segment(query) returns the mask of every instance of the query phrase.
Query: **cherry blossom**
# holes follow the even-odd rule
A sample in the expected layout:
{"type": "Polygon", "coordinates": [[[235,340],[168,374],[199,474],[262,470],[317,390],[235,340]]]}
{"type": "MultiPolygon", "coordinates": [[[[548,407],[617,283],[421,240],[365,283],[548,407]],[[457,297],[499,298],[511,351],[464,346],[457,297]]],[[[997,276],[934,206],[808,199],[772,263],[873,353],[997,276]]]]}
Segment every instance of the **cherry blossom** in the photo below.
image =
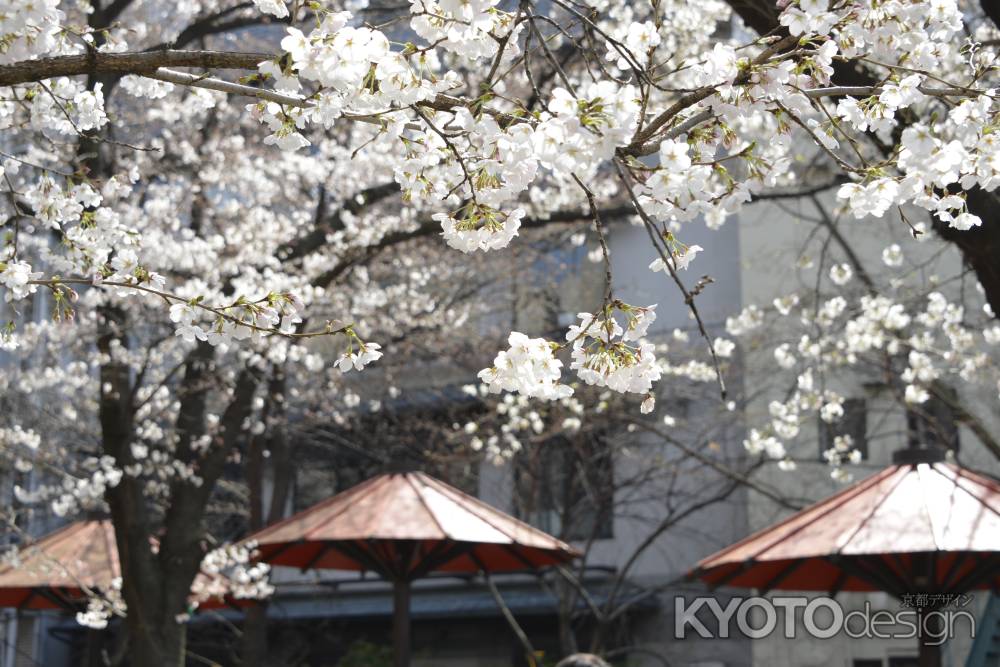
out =
{"type": "Polygon", "coordinates": [[[377,360],[382,357],[381,346],[376,343],[362,343],[358,342],[358,352],[353,352],[353,343],[351,350],[339,357],[335,364],[340,371],[346,373],[353,369],[359,371],[372,362],[377,360]]]}
{"type": "Polygon", "coordinates": [[[513,391],[547,400],[557,400],[572,395],[571,387],[559,383],[561,372],[562,362],[553,356],[553,347],[551,343],[541,338],[532,339],[519,332],[512,332],[508,339],[509,349],[498,354],[494,360],[492,367],[481,370],[478,375],[479,379],[485,383],[491,393],[498,393],[502,391],[513,391]]]}
{"type": "Polygon", "coordinates": [[[42,272],[32,272],[32,268],[28,263],[20,261],[11,261],[7,262],[0,262],[0,283],[6,288],[5,297],[6,302],[22,299],[35,292],[38,287],[30,282],[42,276],[42,272]]]}

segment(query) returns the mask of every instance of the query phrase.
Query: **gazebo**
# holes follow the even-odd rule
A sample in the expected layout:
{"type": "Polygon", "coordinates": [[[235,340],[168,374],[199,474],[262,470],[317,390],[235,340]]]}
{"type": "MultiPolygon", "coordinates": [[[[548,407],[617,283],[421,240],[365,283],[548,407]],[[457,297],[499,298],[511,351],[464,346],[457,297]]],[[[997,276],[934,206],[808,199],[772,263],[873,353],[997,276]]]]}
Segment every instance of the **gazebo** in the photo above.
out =
{"type": "Polygon", "coordinates": [[[572,547],[422,472],[381,474],[246,538],[257,545],[258,559],[271,564],[307,568],[373,571],[393,583],[394,597],[393,638],[396,667],[406,667],[410,660],[410,582],[432,572],[483,573],[526,571],[566,563],[578,555],[572,547]]]}
{"type": "MultiPolygon", "coordinates": [[[[907,448],[895,453],[894,465],[739,542],[700,561],[688,576],[706,581],[711,587],[730,586],[757,589],[762,595],[773,590],[818,591],[834,596],[841,591],[885,591],[902,600],[963,594],[973,590],[1000,590],[1000,483],[946,461],[943,450],[927,448],[907,448]]],[[[919,658],[920,667],[940,667],[940,647],[927,640],[927,627],[920,633],[919,658]]],[[[917,607],[920,626],[934,618],[926,616],[931,607],[917,607]]]]}

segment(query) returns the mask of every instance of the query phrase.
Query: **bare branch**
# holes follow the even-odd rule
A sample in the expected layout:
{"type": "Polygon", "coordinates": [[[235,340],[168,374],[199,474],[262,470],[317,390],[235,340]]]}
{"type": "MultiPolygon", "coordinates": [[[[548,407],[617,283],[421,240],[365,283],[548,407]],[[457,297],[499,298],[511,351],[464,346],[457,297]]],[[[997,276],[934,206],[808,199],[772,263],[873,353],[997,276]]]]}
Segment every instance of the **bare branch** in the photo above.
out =
{"type": "Polygon", "coordinates": [[[225,52],[206,50],[161,50],[163,51],[111,53],[96,52],[78,55],[52,57],[18,62],[0,67],[0,86],[8,86],[40,81],[54,77],[109,73],[132,74],[147,74],[161,67],[195,67],[199,68],[255,70],[260,62],[275,58],[275,54],[247,52],[225,52]]]}

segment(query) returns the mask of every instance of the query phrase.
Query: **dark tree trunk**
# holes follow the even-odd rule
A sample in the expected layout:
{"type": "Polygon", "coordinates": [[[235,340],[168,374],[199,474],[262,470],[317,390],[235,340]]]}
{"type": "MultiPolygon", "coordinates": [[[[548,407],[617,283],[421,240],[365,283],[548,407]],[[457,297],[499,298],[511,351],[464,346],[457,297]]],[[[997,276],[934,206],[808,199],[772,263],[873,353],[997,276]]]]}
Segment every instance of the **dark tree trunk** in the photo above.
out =
{"type": "MultiPolygon", "coordinates": [[[[157,554],[151,548],[152,528],[141,483],[127,476],[107,494],[118,545],[123,579],[122,593],[128,608],[125,624],[129,637],[128,664],[155,667],[182,667],[184,663],[186,627],[181,618],[187,611],[189,593],[204,554],[203,535],[203,514],[211,491],[222,470],[226,457],[243,433],[243,423],[250,412],[256,381],[250,373],[241,372],[228,407],[223,413],[221,431],[204,454],[195,451],[191,444],[205,433],[206,401],[217,380],[213,363],[214,349],[203,343],[190,352],[179,388],[180,404],[176,427],[178,438],[174,455],[181,461],[194,465],[204,482],[200,487],[178,480],[172,485],[157,554]]],[[[102,367],[101,419],[105,452],[115,457],[119,465],[131,464],[132,403],[127,366],[112,362],[102,367]]],[[[100,348],[105,352],[124,324],[112,320],[117,311],[105,308],[108,333],[101,333],[100,348]]]]}
{"type": "Polygon", "coordinates": [[[967,192],[967,203],[969,211],[982,219],[982,225],[965,231],[956,230],[935,219],[935,230],[943,238],[955,244],[960,250],[967,265],[972,269],[983,288],[987,299],[995,316],[1000,317],[1000,214],[1000,198],[997,191],[986,192],[977,187],[967,192]]]}
{"type": "Polygon", "coordinates": [[[177,622],[173,619],[163,619],[159,628],[145,627],[142,635],[138,635],[133,631],[129,654],[128,664],[137,667],[185,667],[186,625],[177,622]]]}
{"type": "Polygon", "coordinates": [[[101,657],[101,653],[103,645],[104,632],[100,630],[91,628],[86,631],[86,635],[83,658],[81,662],[82,667],[103,667],[103,662],[101,657]]]}
{"type": "Polygon", "coordinates": [[[267,637],[267,601],[261,601],[244,609],[244,617],[242,643],[242,661],[243,667],[265,667],[270,664],[268,660],[269,647],[267,637]]]}
{"type": "MultiPolygon", "coordinates": [[[[151,529],[146,502],[140,482],[126,476],[107,495],[115,528],[123,579],[122,593],[128,608],[125,624],[129,635],[129,663],[137,665],[180,667],[184,664],[185,625],[180,621],[187,608],[187,598],[202,555],[200,545],[200,516],[193,517],[188,513],[186,522],[179,527],[174,504],[168,509],[167,527],[157,555],[150,546],[151,529]],[[186,549],[177,548],[180,540],[187,542],[186,549]],[[173,517],[174,531],[169,530],[173,517]]],[[[130,447],[132,420],[131,390],[127,367],[111,363],[102,368],[102,384],[111,390],[102,397],[101,407],[105,449],[122,467],[132,462],[130,447]]],[[[182,400],[177,427],[179,435],[178,455],[182,455],[191,438],[201,431],[211,348],[195,349],[189,357],[183,383],[188,392],[182,400]]]]}
{"type": "MultiPolygon", "coordinates": [[[[264,667],[267,663],[267,613],[266,602],[260,602],[244,610],[241,656],[243,667],[264,667]]],[[[248,527],[250,534],[264,527],[263,517],[264,509],[263,497],[264,473],[263,437],[250,438],[246,455],[246,472],[250,506],[248,527]]],[[[264,418],[267,416],[267,403],[264,418]]]]}
{"type": "Polygon", "coordinates": [[[273,485],[266,521],[268,525],[284,518],[284,514],[291,490],[293,473],[291,454],[286,429],[287,420],[286,377],[283,368],[277,367],[274,372],[269,388],[269,396],[273,404],[272,415],[273,426],[269,431],[269,441],[270,461],[273,485]]]}
{"type": "MultiPolygon", "coordinates": [[[[150,549],[148,511],[140,484],[126,474],[116,487],[108,489],[106,496],[115,530],[123,581],[122,594],[128,608],[123,630],[123,645],[128,647],[129,664],[156,667],[182,667],[185,629],[165,605],[163,582],[154,555],[150,549]]],[[[112,355],[115,343],[127,348],[129,323],[125,311],[111,304],[99,307],[97,348],[109,360],[100,367],[101,391],[98,408],[104,453],[113,457],[120,468],[133,462],[130,448],[134,425],[133,388],[128,365],[112,355]]],[[[108,178],[114,171],[113,145],[102,143],[97,136],[89,134],[80,138],[76,152],[82,168],[93,178],[108,178]]],[[[96,47],[104,41],[100,29],[112,24],[133,0],[117,0],[107,3],[97,0],[87,22],[94,31],[96,47]]],[[[106,99],[110,96],[113,82],[91,74],[87,82],[88,89],[94,89],[98,83],[103,83],[106,99]]]]}
{"type": "MultiPolygon", "coordinates": [[[[279,366],[274,366],[268,386],[263,418],[268,427],[264,438],[253,438],[249,440],[246,461],[246,472],[250,501],[249,523],[248,528],[251,533],[281,519],[291,486],[291,469],[288,445],[285,430],[286,405],[285,396],[286,385],[284,370],[279,366]],[[266,507],[264,480],[269,464],[272,484],[266,507]],[[270,453],[270,457],[264,458],[265,446],[270,453]]],[[[268,646],[267,601],[262,601],[245,610],[242,645],[242,659],[244,667],[265,667],[270,664],[268,657],[268,646]]]]}
{"type": "MultiPolygon", "coordinates": [[[[127,475],[105,494],[115,531],[122,576],[122,595],[128,608],[124,623],[122,645],[126,664],[145,667],[183,667],[185,661],[186,627],[181,616],[187,612],[190,590],[204,554],[204,510],[227,457],[243,435],[243,425],[250,412],[257,379],[245,370],[238,377],[231,400],[223,414],[221,431],[204,453],[192,449],[192,442],[206,433],[206,406],[211,392],[222,388],[213,365],[214,349],[202,343],[192,351],[185,363],[185,373],[177,391],[181,403],[176,425],[178,439],[175,450],[176,457],[196,470],[203,483],[198,487],[184,481],[173,482],[159,538],[159,551],[154,553],[150,543],[154,528],[141,483],[127,475]]],[[[112,305],[100,306],[97,348],[109,360],[100,367],[101,392],[98,406],[103,452],[114,458],[120,468],[135,462],[130,449],[134,428],[135,390],[128,365],[114,358],[112,352],[116,343],[127,348],[129,324],[124,310],[112,305]]],[[[97,133],[81,136],[76,152],[80,165],[91,178],[109,178],[114,172],[114,144],[102,142],[97,133]]],[[[102,30],[116,22],[134,0],[95,0],[88,21],[98,48],[103,42],[102,30]]],[[[119,76],[114,74],[88,75],[87,87],[92,90],[101,82],[108,103],[119,76]]],[[[197,225],[202,211],[197,200],[192,211],[192,225],[197,225]]]]}
{"type": "MultiPolygon", "coordinates": [[[[242,643],[241,652],[243,667],[266,667],[268,650],[267,633],[267,610],[266,601],[261,601],[244,610],[242,643]]],[[[246,471],[250,506],[248,527],[250,534],[264,527],[264,504],[263,500],[264,462],[262,437],[250,438],[246,459],[246,471]]],[[[265,407],[265,420],[267,410],[265,407]]]]}
{"type": "Polygon", "coordinates": [[[573,626],[574,614],[579,598],[579,593],[565,578],[560,577],[555,580],[554,585],[558,603],[557,614],[559,644],[561,655],[570,655],[579,652],[577,637],[573,626]]]}

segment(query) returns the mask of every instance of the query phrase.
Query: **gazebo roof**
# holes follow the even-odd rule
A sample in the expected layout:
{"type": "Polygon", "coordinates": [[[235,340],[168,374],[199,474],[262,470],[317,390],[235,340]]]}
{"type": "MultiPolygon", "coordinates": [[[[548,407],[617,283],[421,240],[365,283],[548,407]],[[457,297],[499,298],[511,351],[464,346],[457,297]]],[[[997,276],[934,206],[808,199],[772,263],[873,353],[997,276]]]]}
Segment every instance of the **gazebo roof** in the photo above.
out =
{"type": "Polygon", "coordinates": [[[381,474],[317,504],[248,538],[256,543],[262,560],[275,564],[307,568],[370,570],[391,577],[415,578],[431,571],[474,572],[484,569],[492,572],[525,570],[569,561],[577,555],[569,545],[421,472],[381,474]]]}
{"type": "MultiPolygon", "coordinates": [[[[121,577],[121,571],[114,528],[110,520],[91,520],[74,522],[27,545],[20,547],[16,555],[0,566],[0,607],[13,607],[25,609],[46,609],[70,607],[85,599],[88,591],[98,592],[109,589],[115,579],[121,577]]],[[[227,587],[223,578],[199,574],[198,579],[206,595],[223,595],[227,587]]],[[[204,608],[218,607],[226,603],[220,598],[213,597],[199,603],[204,608]]]]}
{"type": "Polygon", "coordinates": [[[929,589],[952,590],[1000,586],[1000,483],[951,464],[938,462],[894,465],[830,497],[699,562],[691,574],[715,586],[726,585],[764,589],[809,590],[885,590],[898,593],[929,589]],[[916,571],[921,570],[926,581],[914,581],[916,571]]]}
{"type": "Polygon", "coordinates": [[[0,566],[0,606],[26,608],[51,608],[59,606],[55,597],[70,599],[80,597],[85,589],[100,590],[111,586],[112,580],[121,576],[113,527],[107,521],[82,521],[73,523],[19,549],[16,559],[0,566]]]}

